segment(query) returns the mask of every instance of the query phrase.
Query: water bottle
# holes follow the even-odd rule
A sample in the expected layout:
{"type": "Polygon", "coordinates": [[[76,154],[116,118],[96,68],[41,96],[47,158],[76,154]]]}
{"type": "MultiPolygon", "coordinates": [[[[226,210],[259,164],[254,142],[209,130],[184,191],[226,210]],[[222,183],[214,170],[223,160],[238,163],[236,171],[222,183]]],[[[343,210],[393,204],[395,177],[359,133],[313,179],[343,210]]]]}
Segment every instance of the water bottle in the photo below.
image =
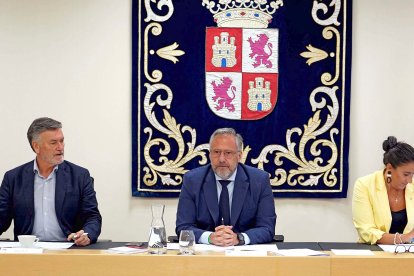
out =
{"type": "Polygon", "coordinates": [[[165,227],[163,219],[164,210],[165,206],[163,205],[151,205],[152,215],[152,219],[149,237],[148,244],[148,252],[151,254],[165,254],[167,250],[167,241],[165,227]]]}

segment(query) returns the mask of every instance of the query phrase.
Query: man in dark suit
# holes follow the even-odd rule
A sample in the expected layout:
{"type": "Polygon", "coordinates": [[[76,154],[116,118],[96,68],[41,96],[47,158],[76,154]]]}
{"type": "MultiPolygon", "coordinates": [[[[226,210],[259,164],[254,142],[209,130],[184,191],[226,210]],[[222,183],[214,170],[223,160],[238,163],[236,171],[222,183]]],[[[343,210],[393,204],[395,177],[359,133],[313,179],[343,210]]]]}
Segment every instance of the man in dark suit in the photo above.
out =
{"type": "Polygon", "coordinates": [[[102,219],[98,207],[92,179],[87,169],[81,167],[64,160],[64,139],[61,123],[49,118],[40,118],[33,121],[28,130],[27,136],[31,147],[36,154],[35,160],[6,172],[0,188],[0,234],[8,229],[14,219],[14,237],[16,241],[18,235],[31,234],[35,235],[42,241],[57,241],[72,240],[78,245],[83,246],[96,242],[101,230],[102,219]]]}
{"type": "Polygon", "coordinates": [[[215,131],[210,138],[210,164],[190,171],[184,175],[183,184],[179,198],[176,222],[176,232],[178,236],[182,230],[194,230],[196,242],[224,246],[264,243],[271,242],[275,232],[276,216],[273,196],[268,173],[258,169],[244,165],[240,163],[243,145],[242,137],[230,128],[223,128],[215,131]]]}

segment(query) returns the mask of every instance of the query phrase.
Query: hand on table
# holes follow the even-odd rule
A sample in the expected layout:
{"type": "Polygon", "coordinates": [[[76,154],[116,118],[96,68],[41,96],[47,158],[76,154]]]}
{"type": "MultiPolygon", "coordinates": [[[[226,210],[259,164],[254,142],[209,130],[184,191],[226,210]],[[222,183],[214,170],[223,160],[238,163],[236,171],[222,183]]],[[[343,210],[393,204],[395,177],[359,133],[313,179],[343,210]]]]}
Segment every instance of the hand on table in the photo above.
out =
{"type": "Polygon", "coordinates": [[[68,241],[72,241],[78,246],[85,246],[90,244],[90,240],[88,236],[88,233],[85,233],[84,230],[77,231],[79,232],[69,234],[69,235],[67,239],[68,241]]]}
{"type": "Polygon", "coordinates": [[[233,232],[232,227],[233,226],[220,225],[215,228],[215,232],[210,235],[210,242],[215,245],[220,246],[233,246],[238,244],[239,242],[237,236],[237,234],[233,232]]]}

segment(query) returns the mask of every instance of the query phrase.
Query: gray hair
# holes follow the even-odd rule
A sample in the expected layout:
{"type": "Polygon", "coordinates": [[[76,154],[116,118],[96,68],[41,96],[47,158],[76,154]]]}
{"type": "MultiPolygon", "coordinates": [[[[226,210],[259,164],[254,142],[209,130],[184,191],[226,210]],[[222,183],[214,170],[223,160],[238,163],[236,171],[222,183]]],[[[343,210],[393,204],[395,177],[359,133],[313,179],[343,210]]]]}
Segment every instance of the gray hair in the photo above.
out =
{"type": "Polygon", "coordinates": [[[236,132],[233,128],[220,128],[216,130],[215,130],[211,136],[209,141],[210,147],[211,149],[211,145],[214,138],[219,135],[230,135],[235,137],[238,151],[242,151],[243,147],[243,139],[241,135],[236,132]]]}
{"type": "Polygon", "coordinates": [[[27,132],[27,137],[30,145],[33,151],[34,151],[32,144],[33,140],[37,141],[41,133],[48,130],[54,130],[62,128],[62,126],[61,122],[55,120],[47,117],[43,117],[41,118],[35,119],[29,127],[28,131],[27,132]]]}

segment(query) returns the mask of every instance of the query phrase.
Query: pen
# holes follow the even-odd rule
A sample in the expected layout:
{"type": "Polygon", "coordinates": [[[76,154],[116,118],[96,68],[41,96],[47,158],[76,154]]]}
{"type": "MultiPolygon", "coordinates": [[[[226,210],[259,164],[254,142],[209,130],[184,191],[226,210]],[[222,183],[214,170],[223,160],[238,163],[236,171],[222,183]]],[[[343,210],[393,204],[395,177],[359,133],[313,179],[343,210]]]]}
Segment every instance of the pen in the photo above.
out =
{"type": "MultiPolygon", "coordinates": [[[[71,238],[74,240],[76,240],[78,237],[76,234],[71,238]]],[[[89,234],[88,233],[84,233],[80,236],[84,236],[89,234]]]]}

